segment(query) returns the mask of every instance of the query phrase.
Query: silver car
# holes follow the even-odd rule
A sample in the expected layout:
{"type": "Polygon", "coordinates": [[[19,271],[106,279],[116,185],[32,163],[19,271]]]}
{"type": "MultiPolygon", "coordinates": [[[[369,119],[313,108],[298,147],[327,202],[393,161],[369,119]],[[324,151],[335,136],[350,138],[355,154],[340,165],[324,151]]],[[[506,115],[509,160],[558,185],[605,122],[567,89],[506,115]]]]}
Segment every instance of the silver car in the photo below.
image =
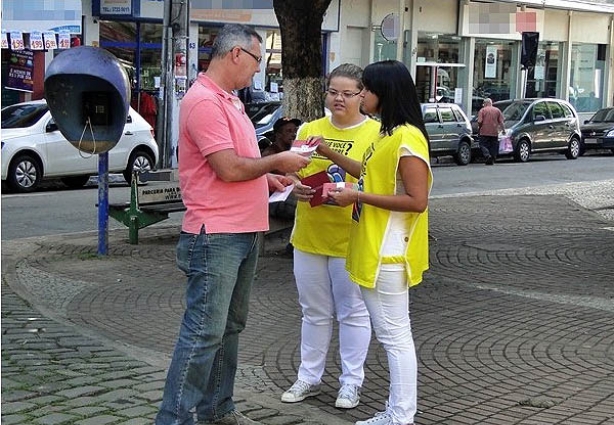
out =
{"type": "Polygon", "coordinates": [[[426,129],[429,135],[431,151],[431,157],[452,156],[458,165],[466,165],[470,163],[472,158],[472,150],[477,149],[477,145],[472,136],[472,130],[470,122],[466,115],[458,105],[449,103],[423,103],[421,106],[426,129]]]}

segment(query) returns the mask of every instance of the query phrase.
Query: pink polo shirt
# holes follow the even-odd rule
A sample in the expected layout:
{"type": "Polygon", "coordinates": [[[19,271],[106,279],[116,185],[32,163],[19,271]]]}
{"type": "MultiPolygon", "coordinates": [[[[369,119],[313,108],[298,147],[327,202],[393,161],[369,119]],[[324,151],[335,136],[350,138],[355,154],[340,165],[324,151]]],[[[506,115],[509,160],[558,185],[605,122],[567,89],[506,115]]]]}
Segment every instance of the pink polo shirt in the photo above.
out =
{"type": "Polygon", "coordinates": [[[253,125],[245,112],[243,105],[237,97],[224,91],[205,75],[201,74],[181,101],[179,117],[179,176],[183,202],[187,208],[182,225],[182,230],[191,233],[199,233],[204,225],[206,233],[242,233],[268,230],[268,185],[265,175],[253,180],[237,182],[225,182],[216,175],[207,160],[208,155],[224,149],[233,149],[237,155],[244,157],[259,158],[260,154],[253,125]]]}

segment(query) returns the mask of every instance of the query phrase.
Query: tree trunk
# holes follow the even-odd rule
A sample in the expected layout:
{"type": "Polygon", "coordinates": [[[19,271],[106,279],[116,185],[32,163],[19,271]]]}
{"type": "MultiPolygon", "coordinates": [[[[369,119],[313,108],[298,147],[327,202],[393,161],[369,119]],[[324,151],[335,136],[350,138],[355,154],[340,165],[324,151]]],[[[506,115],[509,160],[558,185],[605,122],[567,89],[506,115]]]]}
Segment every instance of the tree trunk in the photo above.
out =
{"type": "Polygon", "coordinates": [[[322,36],[321,31],[323,18],[331,0],[274,0],[273,5],[280,27],[282,42],[283,98],[284,115],[310,122],[324,115],[323,101],[324,81],[322,75],[322,36]]]}

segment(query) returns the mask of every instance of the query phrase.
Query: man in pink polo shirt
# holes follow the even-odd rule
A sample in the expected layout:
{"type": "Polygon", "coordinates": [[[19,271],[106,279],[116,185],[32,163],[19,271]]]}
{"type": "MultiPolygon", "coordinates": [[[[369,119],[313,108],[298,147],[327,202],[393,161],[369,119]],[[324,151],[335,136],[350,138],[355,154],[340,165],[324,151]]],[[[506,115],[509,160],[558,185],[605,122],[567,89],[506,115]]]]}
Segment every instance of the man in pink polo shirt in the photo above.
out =
{"type": "Polygon", "coordinates": [[[177,249],[177,265],[187,275],[186,308],[167,377],[162,401],[155,425],[194,425],[194,411],[199,424],[239,425],[257,423],[236,410],[232,398],[238,355],[238,335],[246,325],[250,292],[264,230],[268,230],[268,195],[270,190],[281,190],[292,182],[286,176],[270,174],[273,169],[286,173],[295,172],[308,164],[309,159],[289,151],[261,158],[254,128],[240,100],[232,92],[249,85],[261,62],[261,37],[252,28],[238,24],[228,24],[221,30],[214,41],[211,62],[206,73],[200,74],[181,102],[179,118],[179,173],[183,202],[187,208],[177,249]]]}

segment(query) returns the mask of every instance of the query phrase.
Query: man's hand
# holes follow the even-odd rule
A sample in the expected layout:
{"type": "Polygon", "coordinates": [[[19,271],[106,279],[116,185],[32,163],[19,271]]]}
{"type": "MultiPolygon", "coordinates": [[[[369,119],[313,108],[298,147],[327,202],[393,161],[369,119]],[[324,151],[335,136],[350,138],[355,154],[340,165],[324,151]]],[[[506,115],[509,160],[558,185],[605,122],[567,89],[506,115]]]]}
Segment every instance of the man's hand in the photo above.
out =
{"type": "Polygon", "coordinates": [[[310,159],[299,154],[289,151],[285,151],[275,155],[274,154],[276,167],[275,169],[283,173],[293,173],[299,170],[309,164],[310,159]]]}
{"type": "Polygon", "coordinates": [[[269,190],[273,192],[276,191],[282,191],[288,186],[295,182],[290,178],[282,175],[278,175],[270,173],[266,174],[269,190]]]}

